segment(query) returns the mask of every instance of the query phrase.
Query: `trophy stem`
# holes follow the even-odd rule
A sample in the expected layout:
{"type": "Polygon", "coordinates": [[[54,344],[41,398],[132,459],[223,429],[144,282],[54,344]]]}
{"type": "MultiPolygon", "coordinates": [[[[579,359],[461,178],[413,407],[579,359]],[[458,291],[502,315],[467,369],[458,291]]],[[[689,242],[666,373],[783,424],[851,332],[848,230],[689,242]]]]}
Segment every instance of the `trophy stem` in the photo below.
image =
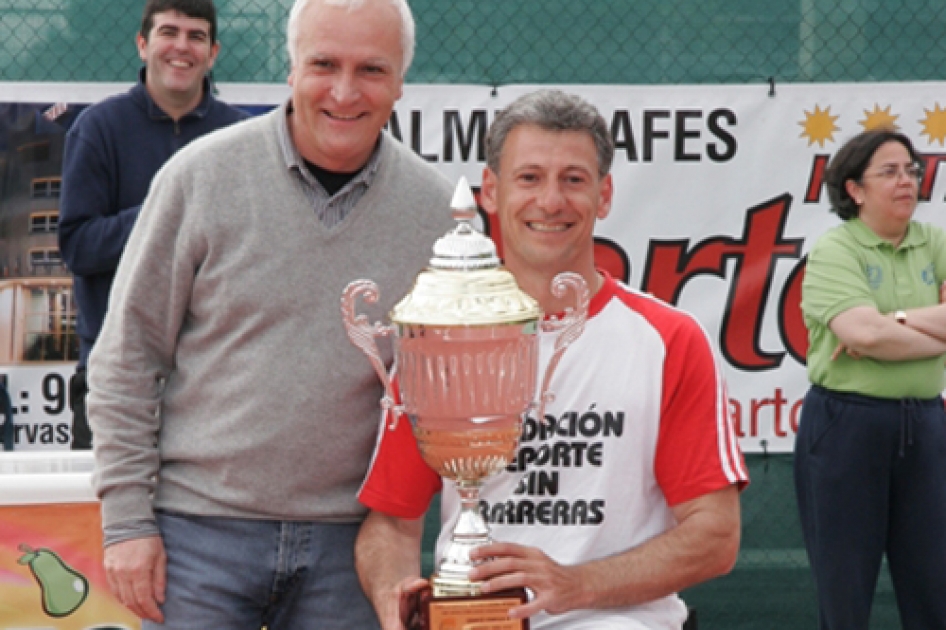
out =
{"type": "Polygon", "coordinates": [[[475,563],[470,559],[470,553],[474,548],[492,543],[487,524],[479,511],[481,481],[457,482],[457,490],[461,500],[461,511],[449,543],[436,573],[431,580],[435,597],[460,596],[471,596],[481,594],[480,583],[471,581],[469,575],[475,563]]]}

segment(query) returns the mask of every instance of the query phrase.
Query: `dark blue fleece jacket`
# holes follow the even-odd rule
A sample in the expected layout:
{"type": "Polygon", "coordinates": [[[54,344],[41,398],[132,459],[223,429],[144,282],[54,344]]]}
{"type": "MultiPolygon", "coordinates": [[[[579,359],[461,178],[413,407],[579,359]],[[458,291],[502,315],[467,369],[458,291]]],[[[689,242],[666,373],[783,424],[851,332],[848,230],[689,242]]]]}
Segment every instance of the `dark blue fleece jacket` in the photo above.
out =
{"type": "Polygon", "coordinates": [[[63,260],[74,276],[74,294],[78,309],[78,332],[80,340],[79,366],[84,366],[104,320],[109,292],[119,260],[154,175],[172,155],[195,138],[245,118],[249,115],[212,97],[210,81],[204,79],[204,98],[196,108],[176,122],[160,109],[147,92],[144,84],[146,68],[140,71],[138,84],[126,93],[111,97],[84,110],[66,135],[64,151],[59,226],[59,244],[63,260]]]}

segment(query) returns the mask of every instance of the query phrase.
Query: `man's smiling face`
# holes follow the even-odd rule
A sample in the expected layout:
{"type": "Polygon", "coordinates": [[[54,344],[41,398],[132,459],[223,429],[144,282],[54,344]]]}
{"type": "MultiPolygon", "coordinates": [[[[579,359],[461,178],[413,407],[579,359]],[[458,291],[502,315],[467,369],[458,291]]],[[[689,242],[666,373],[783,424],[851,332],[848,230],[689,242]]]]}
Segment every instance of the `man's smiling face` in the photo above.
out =
{"type": "Polygon", "coordinates": [[[389,2],[367,2],[355,10],[316,1],[307,7],[301,16],[294,64],[289,77],[292,94],[293,113],[290,120],[290,127],[295,145],[303,157],[321,167],[335,172],[354,172],[366,163],[403,87],[400,15],[389,2]]]}
{"type": "Polygon", "coordinates": [[[152,27],[146,39],[139,34],[137,40],[139,55],[146,65],[146,85],[154,100],[193,101],[199,102],[202,94],[202,82],[205,75],[212,68],[220,45],[211,41],[210,23],[203,19],[190,17],[172,10],[154,14],[152,27]]]}
{"type": "Polygon", "coordinates": [[[596,220],[605,218],[610,210],[612,190],[611,175],[599,176],[597,151],[592,137],[587,133],[576,131],[550,131],[531,124],[522,124],[509,132],[502,147],[499,164],[499,173],[484,171],[482,198],[484,209],[499,216],[505,264],[515,273],[531,271],[553,274],[565,271],[593,271],[593,233],[596,220]]]}

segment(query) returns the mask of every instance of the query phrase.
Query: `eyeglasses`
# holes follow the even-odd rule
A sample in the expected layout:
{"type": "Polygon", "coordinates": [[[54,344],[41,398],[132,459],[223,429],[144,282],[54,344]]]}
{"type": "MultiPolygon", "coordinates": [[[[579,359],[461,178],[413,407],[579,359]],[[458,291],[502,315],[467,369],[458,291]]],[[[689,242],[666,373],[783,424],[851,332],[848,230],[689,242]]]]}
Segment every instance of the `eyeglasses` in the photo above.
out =
{"type": "Polygon", "coordinates": [[[919,182],[923,175],[923,168],[917,164],[911,164],[902,168],[896,165],[887,165],[878,170],[873,173],[866,173],[862,176],[865,178],[871,177],[889,181],[899,180],[901,175],[905,175],[908,180],[919,182]]]}

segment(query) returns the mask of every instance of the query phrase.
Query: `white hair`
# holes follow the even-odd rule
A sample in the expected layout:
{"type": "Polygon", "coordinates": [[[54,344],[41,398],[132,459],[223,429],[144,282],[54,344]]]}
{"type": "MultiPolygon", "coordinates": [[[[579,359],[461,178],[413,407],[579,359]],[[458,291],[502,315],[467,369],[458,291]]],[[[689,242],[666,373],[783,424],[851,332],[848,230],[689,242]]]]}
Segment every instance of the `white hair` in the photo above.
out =
{"type": "MultiPolygon", "coordinates": [[[[290,61],[293,67],[297,64],[296,47],[299,35],[299,20],[306,7],[315,2],[321,2],[326,5],[343,7],[351,11],[355,10],[364,5],[367,0],[296,0],[290,12],[287,24],[287,45],[290,61]]],[[[401,33],[402,62],[401,77],[405,76],[411,64],[413,58],[415,45],[415,22],[410,8],[406,0],[387,0],[398,12],[401,19],[400,29],[401,33]]]]}

